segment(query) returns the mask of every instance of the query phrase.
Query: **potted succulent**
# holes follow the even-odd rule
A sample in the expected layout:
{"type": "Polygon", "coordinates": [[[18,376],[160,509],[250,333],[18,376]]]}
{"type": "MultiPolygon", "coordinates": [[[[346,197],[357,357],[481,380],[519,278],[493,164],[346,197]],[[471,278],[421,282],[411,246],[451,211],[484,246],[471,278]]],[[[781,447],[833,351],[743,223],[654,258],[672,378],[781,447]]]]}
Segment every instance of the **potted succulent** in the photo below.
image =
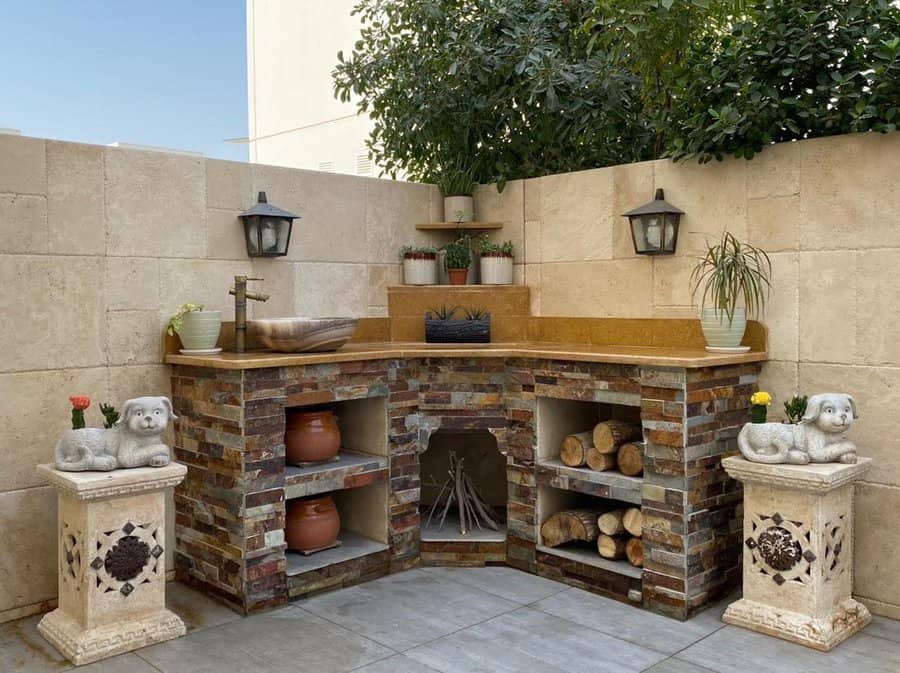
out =
{"type": "Polygon", "coordinates": [[[473,196],[477,183],[474,177],[474,166],[467,165],[462,159],[458,159],[444,169],[438,177],[437,183],[443,197],[444,209],[444,221],[460,223],[471,222],[474,216],[474,203],[473,196]]]}
{"type": "Polygon", "coordinates": [[[425,316],[425,334],[427,343],[489,343],[491,339],[491,317],[489,312],[479,308],[470,309],[464,308],[464,319],[458,319],[454,317],[459,307],[455,306],[448,308],[444,304],[438,309],[430,309],[425,316]]]}
{"type": "Polygon", "coordinates": [[[401,249],[404,283],[410,285],[433,285],[438,283],[437,264],[437,249],[430,246],[421,246],[417,247],[406,245],[401,249]]]}
{"type": "Polygon", "coordinates": [[[707,247],[707,251],[693,270],[691,276],[691,289],[693,298],[701,291],[701,327],[707,342],[707,350],[733,352],[750,350],[741,346],[746,324],[748,311],[756,315],[763,313],[770,286],[771,262],[768,256],[763,250],[739,241],[734,235],[725,231],[719,241],[707,247]]]}
{"type": "Polygon", "coordinates": [[[472,258],[471,246],[469,237],[465,236],[460,237],[444,245],[443,248],[445,255],[444,263],[448,273],[449,281],[451,285],[466,285],[468,271],[472,258]]]}
{"type": "Polygon", "coordinates": [[[221,311],[215,310],[206,310],[203,304],[185,303],[180,308],[178,312],[170,318],[167,327],[167,332],[170,336],[175,334],[179,336],[183,347],[180,352],[197,354],[201,353],[219,352],[216,346],[221,331],[221,311]]]}
{"type": "Polygon", "coordinates": [[[485,234],[479,239],[480,261],[480,276],[482,285],[508,285],[513,283],[513,272],[514,246],[511,240],[501,243],[492,243],[485,234]]]}

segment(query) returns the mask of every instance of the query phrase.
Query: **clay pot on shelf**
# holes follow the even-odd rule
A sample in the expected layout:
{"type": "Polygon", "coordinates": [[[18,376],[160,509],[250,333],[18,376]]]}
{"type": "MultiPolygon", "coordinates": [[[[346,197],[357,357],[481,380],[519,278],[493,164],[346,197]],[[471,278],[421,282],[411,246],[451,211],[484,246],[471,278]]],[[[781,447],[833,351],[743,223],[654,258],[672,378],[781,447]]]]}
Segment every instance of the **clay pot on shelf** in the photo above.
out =
{"type": "Polygon", "coordinates": [[[288,549],[306,552],[331,546],[336,540],[340,530],[340,517],[331,494],[313,497],[290,500],[287,503],[287,511],[285,531],[287,545],[288,549]]]}
{"type": "Polygon", "coordinates": [[[326,461],[337,455],[341,442],[340,432],[335,416],[330,408],[324,409],[286,410],[286,430],[285,435],[286,459],[287,463],[305,463],[326,461]]]}

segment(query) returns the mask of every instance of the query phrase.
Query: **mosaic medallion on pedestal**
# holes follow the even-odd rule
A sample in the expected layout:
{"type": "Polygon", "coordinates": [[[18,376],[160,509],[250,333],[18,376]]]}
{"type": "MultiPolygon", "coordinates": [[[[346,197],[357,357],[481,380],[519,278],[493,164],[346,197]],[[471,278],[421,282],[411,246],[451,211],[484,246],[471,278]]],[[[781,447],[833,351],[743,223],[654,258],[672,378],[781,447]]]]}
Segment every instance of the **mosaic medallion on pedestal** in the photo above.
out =
{"type": "Polygon", "coordinates": [[[788,520],[777,512],[771,515],[751,515],[751,531],[745,542],[751,556],[754,568],[771,577],[776,584],[781,585],[789,581],[807,584],[811,581],[811,569],[816,556],[811,547],[811,534],[808,526],[801,522],[788,520]]]}
{"type": "Polygon", "coordinates": [[[150,583],[163,575],[164,571],[163,564],[160,560],[164,552],[161,542],[162,528],[160,521],[137,525],[127,521],[121,528],[101,533],[96,544],[96,554],[90,565],[96,574],[96,588],[105,593],[116,591],[127,597],[141,585],[150,583]]]}

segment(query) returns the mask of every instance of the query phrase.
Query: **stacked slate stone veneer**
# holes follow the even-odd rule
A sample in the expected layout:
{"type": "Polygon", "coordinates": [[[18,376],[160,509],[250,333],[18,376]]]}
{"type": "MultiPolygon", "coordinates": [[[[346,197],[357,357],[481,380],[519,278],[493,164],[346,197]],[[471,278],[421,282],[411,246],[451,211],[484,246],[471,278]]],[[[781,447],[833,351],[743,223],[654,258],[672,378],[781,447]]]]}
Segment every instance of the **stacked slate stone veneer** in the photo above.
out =
{"type": "MultiPolygon", "coordinates": [[[[279,368],[236,370],[174,366],[172,380],[176,425],[176,458],[188,466],[188,476],[176,492],[176,574],[247,613],[285,603],[291,597],[362,581],[425,563],[467,564],[504,561],[509,565],[624,600],[629,590],[641,589],[646,608],[683,619],[736,586],[740,577],[741,531],[741,489],[720,467],[721,455],[736,450],[734,439],[748,412],[749,396],[756,388],[759,364],[693,369],[663,368],[577,362],[483,357],[367,361],[279,368]],[[283,530],[285,517],[284,408],[368,397],[387,397],[389,460],[388,550],[288,579],[283,530]],[[645,566],[642,581],[537,550],[536,502],[540,484],[614,498],[616,488],[565,476],[536,464],[535,418],[538,397],[640,406],[646,449],[642,504],[644,515],[645,566]],[[419,543],[419,454],[437,429],[482,429],[491,432],[508,461],[508,536],[506,546],[495,543],[419,543]]],[[[363,485],[370,476],[348,476],[345,487],[363,485]]]]}

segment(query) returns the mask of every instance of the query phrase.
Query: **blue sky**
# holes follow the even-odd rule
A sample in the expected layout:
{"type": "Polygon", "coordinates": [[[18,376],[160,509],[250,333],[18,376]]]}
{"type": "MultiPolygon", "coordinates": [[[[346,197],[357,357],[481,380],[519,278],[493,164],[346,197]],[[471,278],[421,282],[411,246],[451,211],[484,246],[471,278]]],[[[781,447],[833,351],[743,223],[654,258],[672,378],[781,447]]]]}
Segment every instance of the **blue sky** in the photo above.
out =
{"type": "Polygon", "coordinates": [[[244,0],[105,0],[0,0],[0,127],[18,128],[25,135],[99,144],[117,141],[199,151],[210,157],[247,160],[247,146],[223,143],[223,139],[247,136],[246,13],[244,0]]]}

